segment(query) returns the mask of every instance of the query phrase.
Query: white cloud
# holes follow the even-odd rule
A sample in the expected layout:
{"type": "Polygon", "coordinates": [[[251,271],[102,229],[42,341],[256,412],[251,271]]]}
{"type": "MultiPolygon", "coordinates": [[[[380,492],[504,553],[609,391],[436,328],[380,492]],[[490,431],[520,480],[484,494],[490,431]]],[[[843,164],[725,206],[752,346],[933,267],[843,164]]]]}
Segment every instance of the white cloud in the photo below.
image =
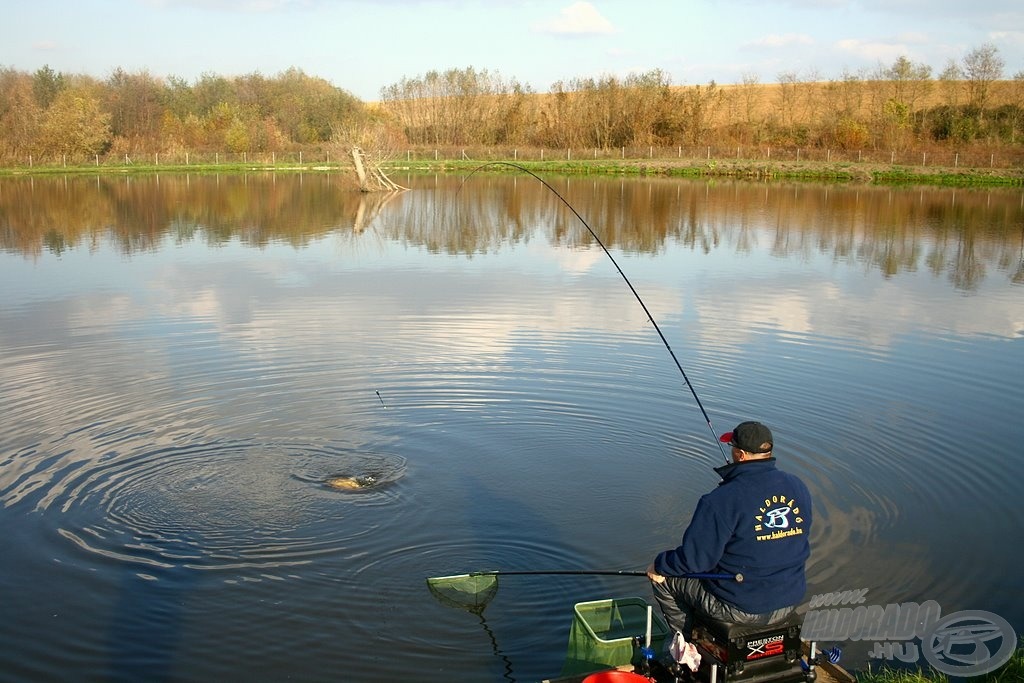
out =
{"type": "Polygon", "coordinates": [[[907,55],[910,51],[905,45],[891,43],[863,41],[852,39],[845,39],[836,42],[835,46],[839,51],[848,53],[863,59],[874,60],[883,63],[889,63],[901,56],[907,55]]]}
{"type": "Polygon", "coordinates": [[[1003,44],[1013,46],[1024,46],[1024,30],[1012,30],[1010,31],[995,31],[989,34],[991,39],[998,44],[1003,44]]]}
{"type": "Polygon", "coordinates": [[[616,31],[614,25],[602,15],[591,2],[578,1],[561,10],[558,16],[549,20],[535,24],[534,30],[543,33],[568,34],[610,34],[616,31]]]}

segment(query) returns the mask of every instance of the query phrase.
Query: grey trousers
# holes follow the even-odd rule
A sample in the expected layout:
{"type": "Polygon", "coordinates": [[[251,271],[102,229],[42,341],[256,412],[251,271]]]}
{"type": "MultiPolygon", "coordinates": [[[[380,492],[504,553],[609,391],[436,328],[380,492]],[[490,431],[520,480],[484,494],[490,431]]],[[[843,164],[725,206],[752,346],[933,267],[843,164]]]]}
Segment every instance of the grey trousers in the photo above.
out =
{"type": "Polygon", "coordinates": [[[786,607],[770,612],[759,614],[747,613],[720,599],[705,589],[700,579],[673,577],[669,576],[664,583],[651,582],[654,595],[671,630],[681,632],[688,640],[691,636],[694,615],[699,614],[717,620],[746,625],[768,625],[784,619],[792,613],[795,607],[786,607]]]}

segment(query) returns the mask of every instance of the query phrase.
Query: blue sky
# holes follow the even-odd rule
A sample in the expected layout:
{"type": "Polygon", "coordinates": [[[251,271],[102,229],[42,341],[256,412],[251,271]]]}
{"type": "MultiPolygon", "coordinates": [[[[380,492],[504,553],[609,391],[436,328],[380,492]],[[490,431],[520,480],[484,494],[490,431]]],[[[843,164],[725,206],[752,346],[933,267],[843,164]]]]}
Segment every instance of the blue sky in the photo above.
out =
{"type": "Polygon", "coordinates": [[[764,83],[776,83],[780,73],[794,73],[802,79],[830,79],[892,63],[900,55],[932,67],[936,76],[950,60],[960,62],[969,51],[990,42],[998,48],[1007,78],[1024,70],[1024,0],[502,0],[0,0],[0,65],[30,72],[47,65],[58,71],[105,78],[117,67],[159,76],[176,75],[191,82],[205,72],[229,76],[258,72],[270,77],[292,66],[325,79],[364,100],[377,100],[382,87],[435,70],[472,67],[515,79],[543,93],[559,80],[662,69],[674,84],[738,83],[751,74],[764,83]]]}

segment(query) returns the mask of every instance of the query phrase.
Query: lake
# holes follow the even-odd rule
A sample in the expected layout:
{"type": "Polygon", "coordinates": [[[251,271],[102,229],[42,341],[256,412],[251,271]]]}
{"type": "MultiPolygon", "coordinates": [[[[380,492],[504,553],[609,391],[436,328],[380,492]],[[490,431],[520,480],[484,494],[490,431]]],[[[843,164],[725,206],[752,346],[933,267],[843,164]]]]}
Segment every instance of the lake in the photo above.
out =
{"type": "MultiPolygon", "coordinates": [[[[391,197],[348,192],[336,174],[251,174],[0,178],[0,523],[8,539],[0,561],[3,621],[0,680],[185,680],[532,681],[559,674],[576,601],[651,595],[644,577],[508,576],[480,615],[441,604],[427,589],[425,578],[483,570],[643,570],[657,552],[676,545],[699,497],[716,485],[723,454],[713,436],[751,418],[773,428],[779,466],[805,479],[816,502],[807,595],[866,589],[866,605],[936,601],[944,614],[979,609],[999,615],[1024,635],[1024,597],[1020,589],[1024,426],[1024,190],[950,189],[596,177],[545,178],[598,234],[662,330],[713,424],[710,428],[662,340],[612,262],[576,216],[536,178],[502,174],[394,176],[411,190],[391,197]]],[[[867,667],[872,642],[841,642],[847,667],[867,667]]]]}

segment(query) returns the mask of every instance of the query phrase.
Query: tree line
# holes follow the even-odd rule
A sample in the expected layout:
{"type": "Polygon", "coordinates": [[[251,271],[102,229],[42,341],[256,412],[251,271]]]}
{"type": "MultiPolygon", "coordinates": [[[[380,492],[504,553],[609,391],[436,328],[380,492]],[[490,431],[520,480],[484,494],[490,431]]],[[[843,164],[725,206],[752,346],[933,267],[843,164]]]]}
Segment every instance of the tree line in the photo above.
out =
{"type": "Polygon", "coordinates": [[[32,73],[0,67],[0,163],[22,163],[29,157],[83,161],[97,155],[171,154],[190,152],[277,152],[359,145],[384,150],[407,146],[499,145],[565,149],[692,145],[754,145],[898,150],[938,146],[1019,145],[1024,127],[1024,70],[1004,80],[1005,64],[996,47],[986,44],[947,64],[936,76],[930,66],[901,57],[870,72],[844,71],[838,78],[824,79],[816,71],[779,73],[775,83],[761,83],[755,75],[744,75],[740,84],[677,86],[660,70],[620,77],[611,75],[555,82],[546,93],[538,93],[516,79],[473,67],[430,72],[383,87],[379,102],[367,103],[325,80],[294,68],[270,77],[255,73],[230,78],[210,73],[190,82],[177,77],[157,78],[145,71],[130,73],[118,68],[106,79],[56,72],[46,65],[32,73]]]}
{"type": "Polygon", "coordinates": [[[59,73],[46,66],[30,74],[9,68],[0,69],[0,160],[16,160],[34,154],[40,157],[64,155],[77,161],[98,154],[174,153],[180,151],[280,151],[321,144],[365,121],[368,109],[359,99],[324,80],[292,68],[270,78],[257,73],[231,78],[207,73],[192,83],[176,77],[156,78],[145,71],[130,73],[118,68],[104,81],[89,76],[59,73]]]}

